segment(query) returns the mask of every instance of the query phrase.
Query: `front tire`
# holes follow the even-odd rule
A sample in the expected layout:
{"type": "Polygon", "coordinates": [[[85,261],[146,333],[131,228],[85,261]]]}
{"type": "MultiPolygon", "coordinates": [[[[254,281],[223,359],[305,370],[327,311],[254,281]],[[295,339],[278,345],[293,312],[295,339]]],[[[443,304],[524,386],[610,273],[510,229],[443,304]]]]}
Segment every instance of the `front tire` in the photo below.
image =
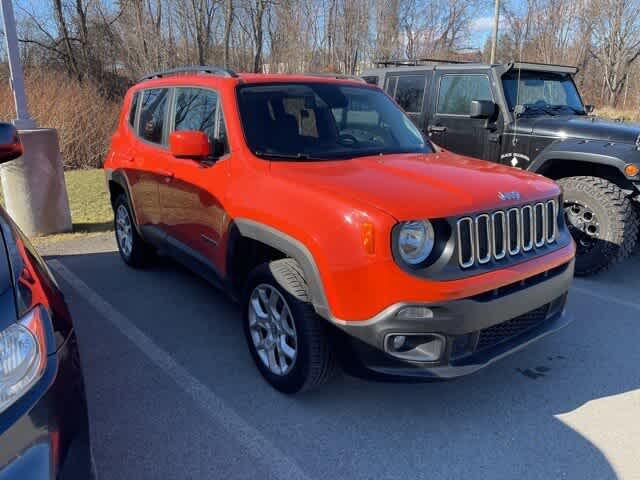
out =
{"type": "Polygon", "coordinates": [[[154,253],[152,249],[139,235],[136,228],[127,199],[126,195],[119,195],[114,204],[114,228],[119,251],[121,257],[127,265],[136,268],[140,268],[146,266],[154,253]]]}
{"type": "Polygon", "coordinates": [[[243,321],[246,340],[255,363],[262,376],[276,389],[284,393],[292,394],[312,389],[324,384],[333,376],[336,366],[325,322],[316,313],[312,305],[307,301],[306,284],[295,261],[291,259],[285,259],[259,265],[249,276],[242,305],[244,310],[243,321]],[[286,289],[279,282],[287,282],[286,289]]]}
{"type": "Polygon", "coordinates": [[[575,272],[579,276],[586,276],[596,273],[629,256],[634,249],[638,238],[638,216],[631,201],[619,187],[604,178],[583,176],[563,178],[557,181],[564,189],[564,208],[567,224],[577,246],[575,272]]]}

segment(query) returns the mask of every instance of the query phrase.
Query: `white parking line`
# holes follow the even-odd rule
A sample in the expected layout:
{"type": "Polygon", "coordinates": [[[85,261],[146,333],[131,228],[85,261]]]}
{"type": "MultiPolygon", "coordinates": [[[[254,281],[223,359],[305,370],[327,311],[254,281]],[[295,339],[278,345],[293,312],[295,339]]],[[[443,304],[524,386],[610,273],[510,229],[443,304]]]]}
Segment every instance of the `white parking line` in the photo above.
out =
{"type": "Polygon", "coordinates": [[[246,448],[247,452],[262,463],[266,464],[275,478],[298,479],[310,479],[293,460],[286,456],[266,438],[244,420],[220,398],[175,361],[167,352],[163,350],[123,315],[79,278],[57,260],[51,260],[49,264],[55,272],[77,291],[93,308],[120,331],[159,368],[165,372],[180,387],[197,402],[210,417],[221,425],[246,448]]]}
{"type": "Polygon", "coordinates": [[[575,291],[581,294],[591,296],[602,301],[607,302],[613,303],[629,308],[640,311],[640,304],[627,300],[623,299],[610,295],[600,293],[592,290],[588,288],[576,286],[575,285],[571,287],[571,291],[575,291]]]}

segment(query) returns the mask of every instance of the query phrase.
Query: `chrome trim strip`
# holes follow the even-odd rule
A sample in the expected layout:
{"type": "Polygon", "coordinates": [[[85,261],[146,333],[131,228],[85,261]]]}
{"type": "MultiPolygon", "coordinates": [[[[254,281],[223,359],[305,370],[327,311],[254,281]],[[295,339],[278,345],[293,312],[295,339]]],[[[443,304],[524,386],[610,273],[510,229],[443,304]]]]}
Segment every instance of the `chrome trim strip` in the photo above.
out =
{"type": "Polygon", "coordinates": [[[535,247],[537,248],[541,247],[545,244],[546,238],[546,232],[547,228],[546,223],[546,206],[542,203],[536,203],[534,206],[534,223],[535,227],[534,238],[535,247]],[[537,237],[538,223],[540,220],[542,223],[542,235],[539,242],[537,237]],[[539,218],[538,208],[541,208],[542,214],[541,221],[539,218]]]}
{"type": "Polygon", "coordinates": [[[507,249],[510,255],[516,255],[520,253],[521,237],[520,214],[520,210],[517,208],[512,208],[507,211],[507,224],[508,240],[507,249]],[[517,236],[516,243],[516,248],[512,250],[511,247],[511,212],[515,212],[516,226],[516,232],[517,236]]]}
{"type": "Polygon", "coordinates": [[[475,219],[475,240],[476,258],[480,264],[484,264],[488,263],[491,259],[492,253],[491,241],[492,237],[489,222],[490,218],[488,214],[479,214],[475,219]],[[485,218],[485,229],[487,245],[487,253],[485,257],[480,257],[480,220],[485,218]]]}
{"type": "Polygon", "coordinates": [[[213,245],[213,246],[217,246],[218,244],[218,242],[204,234],[201,234],[201,238],[205,241],[213,245]]]}
{"type": "Polygon", "coordinates": [[[493,253],[493,257],[497,260],[503,259],[506,255],[507,247],[507,240],[506,217],[504,211],[496,211],[492,216],[491,220],[492,244],[493,253]],[[496,248],[496,219],[499,215],[501,217],[502,231],[502,249],[499,253],[496,248]]]}
{"type": "Polygon", "coordinates": [[[533,210],[531,205],[524,205],[521,210],[521,231],[522,249],[525,253],[533,249],[534,241],[534,226],[535,226],[533,210]],[[528,222],[530,235],[529,234],[528,244],[525,236],[524,227],[525,210],[529,210],[529,218],[528,222]]]}
{"type": "Polygon", "coordinates": [[[475,261],[475,238],[473,224],[473,219],[470,217],[465,217],[458,220],[457,225],[458,254],[459,260],[459,265],[463,268],[468,268],[474,265],[475,261]],[[469,260],[465,261],[462,257],[462,246],[461,231],[463,224],[466,224],[469,231],[470,244],[469,246],[471,250],[469,260]]]}
{"type": "MultiPolygon", "coordinates": [[[[552,232],[547,231],[546,239],[547,243],[553,243],[556,239],[557,233],[558,211],[558,202],[555,200],[550,200],[546,203],[545,207],[548,216],[548,208],[550,204],[552,208],[552,219],[551,223],[552,227],[552,232]]],[[[549,223],[548,218],[546,224],[548,229],[549,223]]]]}

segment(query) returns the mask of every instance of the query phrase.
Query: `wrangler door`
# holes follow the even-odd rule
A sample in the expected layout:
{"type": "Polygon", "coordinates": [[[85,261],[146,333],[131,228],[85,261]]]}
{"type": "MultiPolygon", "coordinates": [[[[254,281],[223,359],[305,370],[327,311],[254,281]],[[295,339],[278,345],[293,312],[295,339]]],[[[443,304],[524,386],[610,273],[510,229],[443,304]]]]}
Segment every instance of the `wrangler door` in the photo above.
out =
{"type": "Polygon", "coordinates": [[[495,130],[495,119],[479,118],[471,118],[471,106],[473,100],[495,102],[491,87],[489,78],[485,70],[465,70],[459,73],[455,73],[444,70],[436,70],[432,90],[433,101],[428,125],[426,131],[431,140],[438,145],[452,152],[472,157],[490,160],[495,160],[500,137],[495,130]]]}

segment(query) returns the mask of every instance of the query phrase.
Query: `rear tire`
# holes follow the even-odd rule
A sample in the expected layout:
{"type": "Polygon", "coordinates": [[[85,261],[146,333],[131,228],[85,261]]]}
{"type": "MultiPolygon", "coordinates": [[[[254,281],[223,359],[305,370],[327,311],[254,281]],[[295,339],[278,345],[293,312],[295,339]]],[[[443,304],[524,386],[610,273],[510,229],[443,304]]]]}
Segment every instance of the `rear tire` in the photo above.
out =
{"type": "Polygon", "coordinates": [[[134,268],[140,268],[148,265],[155,252],[152,247],[143,240],[138,233],[131,213],[131,209],[128,203],[127,197],[123,194],[118,196],[114,204],[114,228],[119,251],[124,262],[128,265],[134,268]]]}
{"type": "Polygon", "coordinates": [[[577,246],[575,273],[579,276],[587,276],[603,270],[629,256],[632,252],[638,240],[638,215],[632,202],[618,186],[603,178],[583,176],[563,178],[557,181],[564,189],[564,209],[567,223],[577,246]]]}
{"type": "Polygon", "coordinates": [[[276,389],[284,393],[292,394],[316,388],[325,383],[333,376],[337,368],[325,321],[317,315],[312,305],[308,301],[306,283],[296,262],[291,259],[285,259],[259,265],[249,276],[242,303],[244,311],[243,317],[244,329],[248,346],[257,367],[264,378],[276,389]],[[280,282],[287,283],[284,288],[280,282]]]}

